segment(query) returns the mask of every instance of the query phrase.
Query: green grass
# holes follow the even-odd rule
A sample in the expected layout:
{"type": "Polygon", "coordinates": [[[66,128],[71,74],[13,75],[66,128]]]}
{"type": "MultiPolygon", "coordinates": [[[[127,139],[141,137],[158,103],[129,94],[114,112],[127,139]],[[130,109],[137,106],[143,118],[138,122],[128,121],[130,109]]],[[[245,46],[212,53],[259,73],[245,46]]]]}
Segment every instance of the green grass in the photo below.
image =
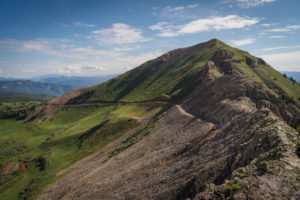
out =
{"type": "Polygon", "coordinates": [[[238,181],[237,183],[230,185],[226,186],[225,189],[225,196],[227,197],[238,191],[242,189],[243,187],[238,181]]]}
{"type": "MultiPolygon", "coordinates": [[[[285,77],[280,73],[265,63],[259,58],[253,56],[246,52],[236,48],[231,47],[220,41],[217,41],[216,45],[209,48],[205,47],[199,48],[195,51],[191,51],[184,57],[175,57],[172,61],[166,62],[155,60],[148,61],[139,67],[101,84],[88,88],[85,93],[76,98],[71,100],[72,103],[77,103],[91,101],[130,102],[156,100],[172,101],[185,96],[192,91],[199,81],[200,74],[206,64],[213,56],[218,49],[225,49],[234,53],[234,60],[240,60],[240,63],[233,64],[237,69],[245,74],[254,78],[265,86],[270,92],[288,103],[294,101],[300,105],[300,85],[285,77]],[[247,60],[251,60],[254,65],[247,64],[247,60]]],[[[222,74],[215,73],[217,78],[222,74]]]]}
{"type": "Polygon", "coordinates": [[[42,188],[55,179],[57,173],[71,164],[88,155],[102,148],[139,124],[139,118],[153,114],[161,109],[161,105],[154,105],[147,103],[142,104],[119,104],[97,105],[73,106],[66,107],[57,113],[54,118],[46,122],[39,122],[35,120],[28,122],[26,120],[4,119],[0,120],[1,127],[0,132],[0,167],[8,163],[28,163],[28,170],[25,172],[18,170],[10,174],[0,175],[0,199],[34,199],[42,188]]]}
{"type": "Polygon", "coordinates": [[[77,103],[89,101],[113,101],[128,102],[145,101],[157,98],[160,99],[168,99],[169,96],[172,99],[176,99],[181,97],[192,91],[194,87],[198,82],[199,74],[206,64],[208,60],[217,49],[217,47],[213,47],[210,49],[200,49],[199,51],[193,52],[185,58],[178,59],[171,63],[155,61],[156,60],[149,61],[137,68],[104,83],[88,88],[87,91],[78,97],[70,101],[72,103],[77,103]]]}

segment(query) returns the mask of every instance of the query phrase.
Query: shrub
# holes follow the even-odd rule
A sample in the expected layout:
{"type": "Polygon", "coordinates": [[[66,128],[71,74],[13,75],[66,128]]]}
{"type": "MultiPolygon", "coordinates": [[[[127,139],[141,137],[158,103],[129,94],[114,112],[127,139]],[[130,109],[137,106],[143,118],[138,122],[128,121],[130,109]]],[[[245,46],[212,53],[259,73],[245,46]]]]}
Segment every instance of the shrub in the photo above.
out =
{"type": "Polygon", "coordinates": [[[225,188],[225,196],[227,197],[234,193],[234,192],[239,190],[242,189],[242,185],[239,183],[235,183],[237,184],[230,185],[225,188]]]}

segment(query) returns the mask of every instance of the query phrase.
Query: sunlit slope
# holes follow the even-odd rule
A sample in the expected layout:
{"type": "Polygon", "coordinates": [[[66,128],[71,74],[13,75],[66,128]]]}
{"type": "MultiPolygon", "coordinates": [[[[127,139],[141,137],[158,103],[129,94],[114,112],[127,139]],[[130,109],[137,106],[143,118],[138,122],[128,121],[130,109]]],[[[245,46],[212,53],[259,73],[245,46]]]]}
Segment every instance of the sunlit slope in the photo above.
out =
{"type": "Polygon", "coordinates": [[[142,119],[158,111],[162,107],[159,105],[154,106],[147,104],[120,105],[116,104],[102,105],[68,106],[62,109],[50,120],[46,122],[40,122],[37,120],[27,121],[28,119],[23,120],[9,119],[0,119],[0,166],[1,170],[0,177],[0,199],[33,199],[43,187],[55,179],[57,173],[71,164],[96,151],[101,149],[121,137],[125,133],[144,123],[142,119]]]}
{"type": "Polygon", "coordinates": [[[298,84],[285,77],[266,63],[265,61],[260,58],[255,57],[246,52],[229,46],[218,40],[214,39],[191,47],[173,50],[153,60],[147,62],[136,68],[106,82],[86,89],[84,93],[76,98],[72,99],[69,103],[79,103],[96,101],[125,102],[160,100],[163,101],[174,100],[184,96],[193,90],[196,85],[203,79],[201,72],[210,59],[217,63],[219,52],[228,54],[228,60],[231,64],[233,69],[231,73],[251,76],[261,82],[271,90],[274,95],[288,101],[292,99],[299,103],[300,93],[300,88],[298,84]]]}

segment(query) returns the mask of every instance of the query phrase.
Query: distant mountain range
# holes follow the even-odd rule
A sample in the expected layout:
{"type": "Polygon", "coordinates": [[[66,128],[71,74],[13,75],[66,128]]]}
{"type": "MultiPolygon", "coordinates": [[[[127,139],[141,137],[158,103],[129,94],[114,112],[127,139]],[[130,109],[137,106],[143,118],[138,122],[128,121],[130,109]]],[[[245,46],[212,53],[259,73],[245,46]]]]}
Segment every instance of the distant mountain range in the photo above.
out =
{"type": "Polygon", "coordinates": [[[30,80],[39,82],[48,83],[53,83],[61,85],[69,85],[73,87],[74,89],[76,88],[80,88],[87,87],[101,83],[110,79],[116,76],[117,76],[117,74],[113,74],[100,76],[83,76],[85,77],[77,76],[66,76],[54,74],[48,74],[50,75],[37,76],[30,79],[30,80]]]}
{"type": "Polygon", "coordinates": [[[29,99],[27,98],[36,99],[49,99],[55,96],[59,96],[69,91],[74,89],[86,87],[98,84],[110,79],[117,75],[109,75],[88,77],[70,76],[65,76],[54,74],[38,76],[26,79],[8,78],[0,78],[0,99],[29,99]]]}
{"type": "Polygon", "coordinates": [[[13,91],[9,91],[3,90],[1,88],[0,93],[0,101],[16,101],[37,100],[48,100],[54,98],[54,96],[45,94],[38,94],[26,93],[13,91]]]}
{"type": "Polygon", "coordinates": [[[14,92],[18,92],[30,94],[45,94],[53,96],[59,96],[73,89],[73,87],[68,85],[62,85],[50,83],[46,83],[36,82],[28,80],[16,80],[12,81],[0,81],[0,89],[3,91],[9,92],[13,91],[14,92]]]}

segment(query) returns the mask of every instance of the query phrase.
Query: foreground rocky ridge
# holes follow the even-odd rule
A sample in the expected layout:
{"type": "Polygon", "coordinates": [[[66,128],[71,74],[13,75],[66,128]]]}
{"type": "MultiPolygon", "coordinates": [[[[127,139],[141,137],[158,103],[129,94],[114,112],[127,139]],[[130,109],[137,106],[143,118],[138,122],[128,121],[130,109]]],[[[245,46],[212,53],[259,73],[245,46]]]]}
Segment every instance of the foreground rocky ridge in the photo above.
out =
{"type": "MultiPolygon", "coordinates": [[[[165,111],[156,115],[157,123],[145,137],[135,144],[115,155],[109,151],[95,154],[93,158],[80,161],[65,170],[66,174],[43,190],[38,199],[189,199],[300,199],[300,160],[296,154],[296,143],[299,139],[298,133],[292,128],[299,125],[300,116],[298,110],[282,101],[260,82],[244,73],[237,65],[240,61],[234,59],[234,53],[229,50],[221,49],[214,54],[199,74],[199,81],[193,92],[178,101],[177,105],[169,104],[165,111]]],[[[181,55],[179,50],[165,55],[160,58],[165,62],[181,55]]],[[[249,64],[255,61],[248,60],[249,64]]]]}

